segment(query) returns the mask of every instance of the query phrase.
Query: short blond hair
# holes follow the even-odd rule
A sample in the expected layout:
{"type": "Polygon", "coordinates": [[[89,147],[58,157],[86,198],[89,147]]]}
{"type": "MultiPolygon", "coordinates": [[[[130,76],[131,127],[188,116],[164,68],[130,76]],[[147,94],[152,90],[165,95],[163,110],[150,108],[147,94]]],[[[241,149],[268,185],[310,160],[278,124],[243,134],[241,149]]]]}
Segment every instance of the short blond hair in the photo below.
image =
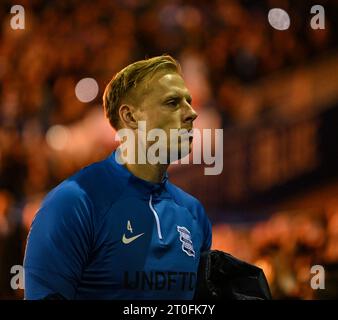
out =
{"type": "Polygon", "coordinates": [[[139,85],[145,81],[145,79],[154,74],[160,70],[171,70],[180,74],[181,74],[181,68],[178,62],[174,58],[169,55],[163,55],[135,62],[129,65],[117,73],[108,84],[105,89],[103,96],[103,105],[106,116],[109,120],[110,123],[116,130],[119,125],[119,108],[122,100],[126,98],[131,91],[137,89],[139,85]]]}

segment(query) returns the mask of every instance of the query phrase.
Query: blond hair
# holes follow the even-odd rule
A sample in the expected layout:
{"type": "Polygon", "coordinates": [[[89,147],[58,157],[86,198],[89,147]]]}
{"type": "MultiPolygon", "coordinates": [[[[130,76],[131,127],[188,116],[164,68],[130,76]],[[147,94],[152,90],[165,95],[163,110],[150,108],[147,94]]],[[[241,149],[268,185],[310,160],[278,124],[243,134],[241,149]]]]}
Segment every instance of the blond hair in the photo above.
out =
{"type": "Polygon", "coordinates": [[[122,100],[128,97],[130,93],[138,88],[140,84],[144,83],[146,78],[154,74],[160,70],[172,70],[177,73],[181,74],[181,67],[177,61],[169,55],[163,55],[135,62],[127,66],[116,74],[106,87],[103,96],[103,105],[106,116],[109,120],[110,124],[115,128],[118,128],[119,124],[119,108],[122,100]]]}

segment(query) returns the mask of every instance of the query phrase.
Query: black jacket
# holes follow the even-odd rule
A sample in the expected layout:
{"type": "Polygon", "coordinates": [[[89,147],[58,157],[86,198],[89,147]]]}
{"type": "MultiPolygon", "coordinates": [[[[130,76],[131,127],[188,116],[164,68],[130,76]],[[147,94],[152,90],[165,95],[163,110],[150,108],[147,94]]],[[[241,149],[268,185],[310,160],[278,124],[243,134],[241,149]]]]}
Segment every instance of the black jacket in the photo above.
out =
{"type": "Polygon", "coordinates": [[[240,260],[224,252],[216,250],[205,251],[201,256],[197,278],[197,283],[194,300],[268,300],[272,299],[268,283],[262,269],[258,267],[240,260]]]}

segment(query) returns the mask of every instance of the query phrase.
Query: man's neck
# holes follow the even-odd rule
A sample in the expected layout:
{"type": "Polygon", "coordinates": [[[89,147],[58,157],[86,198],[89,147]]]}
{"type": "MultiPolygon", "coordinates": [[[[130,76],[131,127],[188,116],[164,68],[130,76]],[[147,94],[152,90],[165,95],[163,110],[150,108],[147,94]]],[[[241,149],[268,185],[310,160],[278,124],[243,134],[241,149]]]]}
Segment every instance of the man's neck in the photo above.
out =
{"type": "Polygon", "coordinates": [[[167,164],[158,164],[154,165],[150,164],[132,164],[126,163],[124,166],[134,175],[139,178],[150,182],[156,183],[160,183],[162,180],[167,170],[168,166],[167,164]]]}

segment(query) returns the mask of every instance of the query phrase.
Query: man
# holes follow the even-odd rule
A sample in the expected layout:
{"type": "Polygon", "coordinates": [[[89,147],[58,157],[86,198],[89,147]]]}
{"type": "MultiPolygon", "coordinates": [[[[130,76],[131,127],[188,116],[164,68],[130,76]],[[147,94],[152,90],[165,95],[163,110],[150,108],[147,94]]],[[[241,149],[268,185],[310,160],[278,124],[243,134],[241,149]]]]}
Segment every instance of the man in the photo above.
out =
{"type": "MultiPolygon", "coordinates": [[[[25,299],[40,299],[55,297],[69,299],[193,299],[200,254],[211,247],[211,225],[199,201],[169,182],[166,172],[170,162],[151,164],[148,157],[145,164],[140,161],[139,150],[147,152],[154,142],[141,143],[139,137],[153,129],[162,129],[170,140],[170,129],[182,129],[191,130],[197,115],[191,105],[191,97],[183,81],[179,64],[171,57],[167,55],[136,62],[126,67],[113,78],[106,88],[103,98],[104,108],[111,124],[117,130],[125,129],[135,133],[137,143],[133,155],[137,156],[135,162],[130,161],[123,164],[123,152],[113,152],[107,159],[84,168],[60,184],[47,195],[31,226],[24,262],[25,274],[25,299]],[[143,121],[146,125],[146,132],[139,131],[139,124],[143,121]]],[[[184,136],[174,145],[180,157],[186,155],[179,151],[188,145],[191,151],[191,137],[184,136]]],[[[173,144],[165,144],[169,157],[173,144]]]]}

